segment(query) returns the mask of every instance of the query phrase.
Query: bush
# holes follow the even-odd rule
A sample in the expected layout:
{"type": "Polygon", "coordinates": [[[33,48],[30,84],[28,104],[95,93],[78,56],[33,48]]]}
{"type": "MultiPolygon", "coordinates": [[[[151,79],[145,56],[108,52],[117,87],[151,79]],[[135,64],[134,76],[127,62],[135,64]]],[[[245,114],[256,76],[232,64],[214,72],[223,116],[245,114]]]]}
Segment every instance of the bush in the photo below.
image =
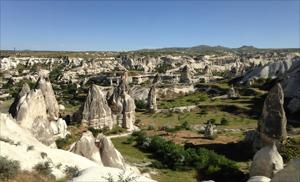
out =
{"type": "Polygon", "coordinates": [[[31,145],[27,147],[27,151],[34,150],[34,146],[31,145]]]}
{"type": "Polygon", "coordinates": [[[40,163],[36,164],[33,168],[34,169],[40,174],[45,176],[49,176],[53,174],[51,174],[52,172],[52,170],[50,166],[49,162],[43,162],[45,163],[40,163]]]}
{"type": "Polygon", "coordinates": [[[47,157],[47,153],[43,152],[40,153],[42,158],[45,159],[43,158],[47,157]]]}
{"type": "Polygon", "coordinates": [[[8,180],[9,179],[17,175],[20,170],[20,165],[18,161],[12,160],[7,159],[7,157],[4,157],[0,156],[0,181],[8,180]]]}
{"type": "Polygon", "coordinates": [[[215,124],[216,122],[216,120],[214,119],[210,119],[206,122],[209,123],[210,121],[211,124],[215,124]]]}
{"type": "Polygon", "coordinates": [[[229,125],[229,121],[227,119],[223,118],[222,118],[220,122],[221,125],[229,125]]]}
{"type": "Polygon", "coordinates": [[[66,175],[67,178],[70,179],[74,178],[75,177],[79,176],[79,170],[75,165],[74,167],[70,166],[66,166],[66,167],[64,171],[66,175]]]}
{"type": "Polygon", "coordinates": [[[147,107],[147,105],[145,101],[143,100],[135,100],[135,104],[137,109],[146,109],[147,107]]]}
{"type": "Polygon", "coordinates": [[[149,125],[147,129],[148,130],[155,130],[155,126],[153,125],[149,125]]]}
{"type": "Polygon", "coordinates": [[[189,167],[193,167],[205,174],[209,175],[215,172],[221,172],[224,170],[235,170],[238,168],[237,163],[229,159],[210,150],[202,148],[195,150],[197,149],[190,148],[184,149],[184,147],[173,142],[165,139],[163,137],[157,136],[147,137],[144,132],[134,133],[135,140],[136,138],[137,145],[147,151],[152,153],[155,158],[159,160],[160,163],[156,162],[152,165],[158,168],[167,167],[171,169],[183,169],[189,167]]]}

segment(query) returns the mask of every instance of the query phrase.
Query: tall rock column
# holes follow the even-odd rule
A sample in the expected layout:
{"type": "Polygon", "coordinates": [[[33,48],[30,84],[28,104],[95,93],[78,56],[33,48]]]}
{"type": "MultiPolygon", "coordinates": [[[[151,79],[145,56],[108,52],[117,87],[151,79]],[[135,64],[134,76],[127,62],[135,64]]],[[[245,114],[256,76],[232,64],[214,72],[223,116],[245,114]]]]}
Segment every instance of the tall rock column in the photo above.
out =
{"type": "Polygon", "coordinates": [[[148,95],[148,102],[147,104],[149,113],[150,112],[155,112],[157,111],[156,96],[156,88],[154,84],[150,89],[148,95]]]}
{"type": "Polygon", "coordinates": [[[48,118],[50,121],[57,120],[59,117],[59,108],[57,100],[56,100],[54,92],[51,84],[49,78],[48,74],[45,70],[41,70],[39,74],[39,78],[36,85],[36,88],[41,90],[45,100],[48,118]]]}
{"type": "Polygon", "coordinates": [[[263,109],[262,113],[262,117],[260,121],[258,122],[258,126],[257,131],[259,136],[257,138],[254,143],[254,148],[259,148],[273,143],[274,142],[277,144],[284,143],[287,138],[287,134],[286,127],[287,121],[283,105],[284,103],[284,96],[282,88],[280,84],[278,83],[271,89],[268,95],[265,100],[263,109]]]}
{"type": "Polygon", "coordinates": [[[192,83],[191,75],[191,71],[189,66],[187,65],[185,65],[182,70],[180,78],[180,82],[182,83],[186,83],[188,84],[192,83]]]}
{"type": "Polygon", "coordinates": [[[118,85],[114,90],[112,94],[108,100],[108,103],[110,107],[113,114],[114,119],[117,121],[118,125],[125,128],[129,130],[133,130],[133,125],[135,121],[135,105],[134,100],[128,93],[127,74],[125,73],[121,78],[119,83],[118,85]]]}

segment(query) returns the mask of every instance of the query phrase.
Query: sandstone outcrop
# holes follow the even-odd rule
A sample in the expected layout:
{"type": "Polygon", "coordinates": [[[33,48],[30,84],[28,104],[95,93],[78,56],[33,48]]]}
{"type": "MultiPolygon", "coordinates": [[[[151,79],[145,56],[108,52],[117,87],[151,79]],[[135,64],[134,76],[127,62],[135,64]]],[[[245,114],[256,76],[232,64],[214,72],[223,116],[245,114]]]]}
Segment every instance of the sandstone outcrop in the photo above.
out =
{"type": "Polygon", "coordinates": [[[87,158],[101,165],[102,165],[102,163],[99,150],[98,148],[95,144],[95,139],[93,135],[90,131],[87,131],[83,133],[81,137],[70,150],[72,152],[87,158]]]}
{"type": "Polygon", "coordinates": [[[281,156],[277,150],[277,148],[275,144],[271,145],[266,146],[258,151],[255,155],[252,162],[250,170],[250,177],[255,176],[264,176],[270,178],[272,178],[274,174],[283,169],[283,160],[281,156]]]}
{"type": "Polygon", "coordinates": [[[94,128],[99,129],[106,127],[112,129],[114,122],[113,122],[111,110],[107,103],[106,98],[101,89],[99,86],[93,84],[89,90],[85,103],[83,107],[82,116],[82,123],[86,123],[90,126],[94,128]]]}

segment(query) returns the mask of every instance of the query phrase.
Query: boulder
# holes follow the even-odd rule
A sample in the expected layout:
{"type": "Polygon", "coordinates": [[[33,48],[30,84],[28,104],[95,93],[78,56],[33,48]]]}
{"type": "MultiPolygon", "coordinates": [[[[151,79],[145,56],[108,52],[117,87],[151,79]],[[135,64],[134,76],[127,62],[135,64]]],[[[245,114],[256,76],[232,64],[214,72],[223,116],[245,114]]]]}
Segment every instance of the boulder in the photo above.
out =
{"type": "Polygon", "coordinates": [[[250,170],[250,177],[255,176],[264,176],[270,178],[272,178],[274,174],[283,169],[283,160],[281,156],[277,150],[277,148],[275,144],[271,145],[266,146],[258,151],[255,155],[252,162],[250,170]]]}
{"type": "Polygon", "coordinates": [[[157,111],[156,96],[156,88],[154,84],[150,89],[148,95],[148,100],[147,98],[148,102],[147,103],[149,113],[150,112],[155,112],[157,111]]]}
{"type": "Polygon", "coordinates": [[[98,135],[96,138],[96,144],[98,145],[102,162],[104,166],[117,168],[121,169],[125,169],[126,167],[125,161],[124,160],[121,154],[118,150],[116,150],[111,140],[102,134],[98,134],[98,135]]]}
{"type": "Polygon", "coordinates": [[[265,100],[262,113],[262,117],[260,121],[258,122],[258,126],[257,130],[259,134],[259,137],[261,145],[263,146],[274,143],[279,144],[285,141],[287,137],[286,125],[287,121],[283,105],[284,103],[284,96],[282,88],[280,84],[276,84],[270,91],[268,95],[265,100]]]}
{"type": "Polygon", "coordinates": [[[59,107],[51,84],[47,73],[41,71],[39,74],[40,76],[37,82],[36,87],[36,88],[41,90],[45,100],[47,112],[48,118],[50,121],[55,120],[57,120],[59,117],[59,107]]]}
{"type": "Polygon", "coordinates": [[[83,107],[82,116],[82,123],[86,123],[90,126],[94,128],[99,129],[106,127],[112,129],[114,124],[111,113],[111,110],[107,103],[106,98],[101,89],[99,86],[93,84],[89,90],[85,103],[83,107]]]}
{"type": "Polygon", "coordinates": [[[275,174],[271,181],[272,182],[280,182],[284,181],[293,182],[299,182],[300,180],[300,157],[297,157],[289,162],[284,169],[275,174]]]}
{"type": "Polygon", "coordinates": [[[56,121],[51,121],[50,124],[52,130],[54,135],[56,136],[54,137],[60,138],[64,138],[70,133],[67,130],[67,125],[65,120],[61,118],[60,118],[56,121]]]}
{"type": "Polygon", "coordinates": [[[247,182],[269,182],[272,180],[270,178],[263,176],[251,176],[253,177],[249,178],[247,182]]]}
{"type": "Polygon", "coordinates": [[[87,131],[85,132],[84,132],[79,140],[75,143],[70,150],[72,152],[76,154],[80,155],[89,159],[101,165],[102,165],[102,163],[99,150],[95,144],[95,139],[92,133],[93,132],[87,131]]]}

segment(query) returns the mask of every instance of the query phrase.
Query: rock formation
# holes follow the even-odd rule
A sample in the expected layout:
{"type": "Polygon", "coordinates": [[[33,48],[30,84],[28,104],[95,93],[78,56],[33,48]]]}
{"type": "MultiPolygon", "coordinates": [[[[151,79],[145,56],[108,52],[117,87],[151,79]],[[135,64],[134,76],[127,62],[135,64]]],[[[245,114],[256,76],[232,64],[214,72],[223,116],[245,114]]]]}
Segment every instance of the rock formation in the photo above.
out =
{"type": "Polygon", "coordinates": [[[284,97],[282,88],[280,84],[276,84],[270,91],[268,95],[265,100],[261,119],[258,123],[258,127],[257,130],[259,134],[259,140],[261,141],[256,141],[256,144],[261,142],[261,146],[265,146],[266,145],[271,144],[274,142],[277,144],[281,143],[285,141],[287,137],[286,125],[287,121],[283,105],[284,103],[284,97]]]}
{"type": "Polygon", "coordinates": [[[90,131],[85,131],[87,132],[84,132],[79,140],[71,147],[70,151],[77,154],[87,158],[101,165],[102,165],[102,163],[99,150],[97,146],[95,144],[95,139],[93,135],[90,131]]]}
{"type": "Polygon", "coordinates": [[[210,121],[205,127],[204,136],[207,138],[212,138],[214,135],[214,126],[210,121]]]}
{"type": "Polygon", "coordinates": [[[67,125],[65,120],[61,118],[60,118],[56,121],[51,121],[50,124],[52,130],[54,135],[56,136],[54,137],[60,138],[64,138],[70,133],[67,130],[67,125]]]}
{"type": "Polygon", "coordinates": [[[24,83],[21,90],[20,91],[16,97],[14,101],[10,107],[9,109],[9,113],[13,116],[11,117],[16,117],[17,111],[17,106],[20,101],[20,99],[28,93],[30,92],[30,88],[28,84],[26,83],[24,83]]]}
{"type": "MultiPolygon", "coordinates": [[[[58,149],[54,149],[46,146],[37,140],[28,130],[23,128],[12,118],[9,115],[0,113],[0,138],[8,140],[0,140],[0,144],[1,148],[0,152],[0,156],[5,156],[9,159],[18,161],[20,165],[21,171],[34,171],[34,166],[41,163],[49,162],[51,169],[50,173],[55,176],[56,180],[61,179],[67,177],[64,170],[68,167],[74,167],[76,166],[79,170],[79,175],[75,178],[69,180],[72,181],[102,181],[102,179],[105,181],[104,177],[112,177],[114,181],[117,181],[119,176],[123,170],[116,168],[102,166],[95,162],[91,160],[71,152],[63,150],[58,149]]],[[[138,182],[155,182],[149,178],[145,177],[138,173],[127,168],[124,178],[132,177],[138,182]]]]}
{"type": "Polygon", "coordinates": [[[97,129],[107,127],[111,129],[113,129],[112,128],[114,124],[111,113],[111,110],[107,103],[106,98],[101,89],[99,86],[93,84],[89,90],[88,95],[85,102],[82,113],[82,123],[86,123],[90,126],[97,129]]]}
{"type": "Polygon", "coordinates": [[[109,139],[105,136],[102,134],[98,134],[98,135],[96,138],[96,144],[98,145],[100,152],[101,159],[104,166],[111,167],[113,167],[121,169],[125,169],[126,165],[124,160],[121,154],[118,150],[116,150],[113,144],[110,139],[109,139]]]}
{"type": "Polygon", "coordinates": [[[156,96],[156,88],[154,84],[150,89],[148,95],[147,104],[149,113],[150,112],[155,112],[157,111],[156,96]]]}
{"type": "Polygon", "coordinates": [[[44,99],[44,97],[41,90],[37,89],[38,90],[33,90],[29,91],[26,95],[24,95],[20,98],[18,103],[16,107],[16,113],[15,117],[17,121],[22,127],[26,128],[31,131],[34,136],[40,141],[45,144],[55,146],[55,143],[53,137],[53,132],[51,129],[50,124],[47,119],[46,106],[44,99]]]}
{"type": "Polygon", "coordinates": [[[49,80],[48,73],[47,73],[44,71],[40,71],[40,76],[37,82],[36,87],[36,88],[41,90],[45,100],[48,117],[49,121],[56,120],[59,118],[59,107],[57,101],[55,97],[54,90],[53,92],[52,86],[49,80]]]}
{"type": "Polygon", "coordinates": [[[230,87],[227,93],[228,98],[237,98],[238,96],[238,94],[237,94],[235,89],[234,88],[232,84],[231,89],[230,87]]]}
{"type": "Polygon", "coordinates": [[[117,120],[118,125],[129,130],[134,130],[133,125],[135,121],[135,104],[133,98],[127,93],[128,89],[129,91],[126,78],[126,73],[121,79],[118,86],[115,88],[112,94],[108,100],[109,105],[113,114],[114,119],[117,120]]]}
{"type": "Polygon", "coordinates": [[[299,182],[300,180],[300,157],[297,157],[289,162],[284,169],[275,174],[271,181],[272,182],[280,182],[284,181],[293,182],[299,182]]]}
{"type": "Polygon", "coordinates": [[[250,177],[255,176],[264,176],[269,178],[273,178],[271,177],[280,170],[283,169],[283,160],[281,156],[277,150],[277,148],[275,144],[271,145],[266,146],[258,151],[255,155],[253,159],[250,170],[250,177]]]}
{"type": "Polygon", "coordinates": [[[189,66],[187,65],[185,65],[182,70],[181,72],[180,81],[182,83],[191,84],[192,82],[191,75],[191,71],[189,66]]]}

